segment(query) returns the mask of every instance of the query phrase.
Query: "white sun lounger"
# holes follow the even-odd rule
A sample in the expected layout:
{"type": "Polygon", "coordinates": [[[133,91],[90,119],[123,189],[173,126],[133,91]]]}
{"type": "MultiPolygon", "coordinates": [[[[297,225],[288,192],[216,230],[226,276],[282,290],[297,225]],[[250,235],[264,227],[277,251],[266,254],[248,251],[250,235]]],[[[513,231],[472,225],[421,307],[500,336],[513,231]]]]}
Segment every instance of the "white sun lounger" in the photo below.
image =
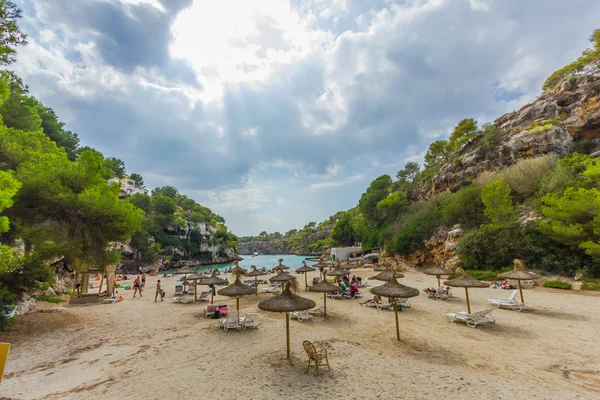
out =
{"type": "Polygon", "coordinates": [[[202,292],[198,298],[198,301],[209,301],[209,299],[211,292],[209,291],[205,292],[202,292]]]}
{"type": "Polygon", "coordinates": [[[279,285],[276,285],[265,288],[264,288],[261,290],[265,293],[279,294],[281,291],[281,289],[279,285]]]}
{"type": "Polygon", "coordinates": [[[3,310],[2,313],[5,318],[12,318],[16,315],[16,311],[17,309],[16,305],[6,305],[3,310]]]}
{"type": "Polygon", "coordinates": [[[250,313],[245,316],[240,318],[240,323],[242,327],[242,329],[251,328],[258,328],[259,323],[258,322],[258,314],[256,313],[250,313]]]}
{"type": "Polygon", "coordinates": [[[510,308],[515,311],[519,312],[528,307],[524,304],[515,299],[518,293],[515,289],[507,299],[488,299],[488,303],[495,308],[499,308],[503,307],[510,308]]]}
{"type": "Polygon", "coordinates": [[[295,311],[293,312],[289,312],[290,317],[295,318],[300,322],[303,322],[304,320],[308,320],[312,319],[312,315],[305,311],[295,311]]]}
{"type": "Polygon", "coordinates": [[[495,323],[494,317],[490,314],[494,309],[488,309],[470,314],[466,312],[453,313],[445,314],[446,318],[451,322],[464,322],[470,327],[474,328],[478,325],[486,325],[491,322],[491,323],[495,323]]]}
{"type": "Polygon", "coordinates": [[[226,332],[230,329],[236,329],[240,330],[242,329],[242,325],[240,324],[239,311],[230,311],[225,319],[221,319],[218,321],[218,325],[223,327],[226,332]]]}
{"type": "Polygon", "coordinates": [[[311,309],[307,310],[307,314],[308,313],[312,315],[322,315],[324,312],[324,307],[322,306],[318,307],[315,307],[311,309]]]}
{"type": "Polygon", "coordinates": [[[120,301],[120,297],[118,296],[112,296],[105,298],[101,300],[101,303],[113,304],[120,301]]]}
{"type": "Polygon", "coordinates": [[[384,309],[388,309],[393,307],[392,303],[373,303],[377,309],[379,311],[384,309]]]}

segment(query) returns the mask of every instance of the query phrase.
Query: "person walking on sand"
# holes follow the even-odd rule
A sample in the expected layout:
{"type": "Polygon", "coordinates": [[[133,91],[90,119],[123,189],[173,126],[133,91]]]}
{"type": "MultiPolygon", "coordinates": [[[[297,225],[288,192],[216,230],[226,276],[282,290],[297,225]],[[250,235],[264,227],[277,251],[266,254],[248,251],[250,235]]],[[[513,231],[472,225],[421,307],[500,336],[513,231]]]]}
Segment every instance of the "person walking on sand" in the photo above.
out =
{"type": "Polygon", "coordinates": [[[145,272],[144,272],[141,277],[141,286],[144,287],[145,287],[146,280],[147,276],[145,272]]]}
{"type": "Polygon", "coordinates": [[[161,284],[161,280],[158,280],[157,282],[155,298],[155,302],[157,301],[157,297],[160,296],[162,302],[163,300],[163,290],[161,284]]]}
{"type": "Polygon", "coordinates": [[[142,297],[142,291],[140,277],[139,275],[135,277],[134,284],[134,299],[136,296],[136,294],[139,290],[140,297],[142,297]]]}

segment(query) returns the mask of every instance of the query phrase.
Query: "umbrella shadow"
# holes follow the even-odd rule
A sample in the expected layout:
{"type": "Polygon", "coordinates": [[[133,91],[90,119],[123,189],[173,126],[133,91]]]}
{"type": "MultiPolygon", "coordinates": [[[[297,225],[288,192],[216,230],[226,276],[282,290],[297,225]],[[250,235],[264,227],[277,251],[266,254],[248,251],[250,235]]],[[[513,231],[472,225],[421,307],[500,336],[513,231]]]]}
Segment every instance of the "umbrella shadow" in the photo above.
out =
{"type": "Polygon", "coordinates": [[[490,334],[496,336],[505,336],[511,339],[517,339],[530,340],[537,339],[541,336],[519,326],[512,325],[508,326],[501,323],[490,323],[480,328],[468,328],[474,331],[480,331],[484,334],[490,334]]]}

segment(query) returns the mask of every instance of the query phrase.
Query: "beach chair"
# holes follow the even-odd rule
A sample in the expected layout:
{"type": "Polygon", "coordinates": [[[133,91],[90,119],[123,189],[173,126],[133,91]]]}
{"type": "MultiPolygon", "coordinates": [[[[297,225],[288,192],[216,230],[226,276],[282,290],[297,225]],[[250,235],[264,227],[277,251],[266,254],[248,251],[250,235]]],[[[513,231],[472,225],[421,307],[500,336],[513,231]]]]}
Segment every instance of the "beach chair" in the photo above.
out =
{"type": "Polygon", "coordinates": [[[312,319],[312,315],[305,311],[295,311],[293,312],[289,312],[290,317],[295,318],[300,322],[302,322],[306,320],[310,320],[312,319]]]}
{"type": "Polygon", "coordinates": [[[368,277],[366,278],[365,279],[360,286],[361,288],[365,288],[369,287],[369,283],[368,285],[369,278],[368,277]]]}
{"type": "Polygon", "coordinates": [[[258,328],[259,323],[258,322],[258,314],[256,313],[250,313],[245,316],[240,318],[240,323],[242,327],[242,329],[251,328],[258,328]]]}
{"type": "Polygon", "coordinates": [[[279,294],[281,291],[281,289],[279,285],[275,285],[265,288],[264,288],[261,290],[265,293],[279,294]]]}
{"type": "Polygon", "coordinates": [[[518,291],[514,290],[511,294],[507,299],[489,299],[487,300],[490,305],[496,308],[506,307],[511,309],[519,312],[528,307],[523,303],[519,302],[516,298],[518,291]]]}
{"type": "Polygon", "coordinates": [[[120,296],[111,296],[101,300],[100,302],[106,304],[113,304],[120,301],[120,296]]]}
{"type": "Polygon", "coordinates": [[[494,309],[487,309],[485,310],[469,314],[466,312],[453,313],[445,314],[446,318],[451,322],[464,322],[470,327],[474,328],[478,325],[486,325],[489,323],[495,323],[494,317],[490,314],[494,309]]]}
{"type": "Polygon", "coordinates": [[[319,373],[319,367],[326,366],[330,372],[330,367],[329,365],[327,351],[324,349],[317,351],[315,347],[312,343],[308,341],[304,341],[303,346],[309,358],[306,372],[308,373],[312,363],[312,367],[316,369],[317,376],[319,373]]]}
{"type": "Polygon", "coordinates": [[[378,311],[385,310],[383,309],[388,309],[392,308],[393,304],[391,303],[375,303],[374,301],[373,305],[374,304],[378,311]]]}
{"type": "Polygon", "coordinates": [[[183,296],[184,292],[184,290],[183,285],[176,285],[175,288],[174,296],[183,296]]]}
{"type": "Polygon", "coordinates": [[[215,312],[219,307],[216,305],[209,305],[205,308],[204,312],[204,316],[208,318],[208,317],[212,317],[215,313],[215,312]]]}
{"type": "Polygon", "coordinates": [[[401,306],[407,308],[411,308],[411,304],[407,301],[409,300],[405,298],[396,298],[396,303],[401,306]]]}
{"type": "Polygon", "coordinates": [[[230,329],[235,329],[240,330],[242,329],[242,325],[240,324],[239,311],[233,311],[229,313],[225,319],[221,319],[218,321],[218,325],[223,327],[224,330],[227,331],[230,329]]]}
{"type": "Polygon", "coordinates": [[[308,313],[311,315],[322,315],[324,312],[324,307],[322,306],[318,307],[315,307],[311,309],[307,310],[307,314],[308,313]]]}
{"type": "Polygon", "coordinates": [[[209,301],[209,299],[211,292],[209,291],[205,292],[202,292],[198,298],[198,301],[209,301]]]}
{"type": "Polygon", "coordinates": [[[344,298],[344,293],[346,292],[339,292],[333,293],[335,292],[330,292],[329,294],[328,292],[328,297],[332,299],[340,299],[344,298]]]}

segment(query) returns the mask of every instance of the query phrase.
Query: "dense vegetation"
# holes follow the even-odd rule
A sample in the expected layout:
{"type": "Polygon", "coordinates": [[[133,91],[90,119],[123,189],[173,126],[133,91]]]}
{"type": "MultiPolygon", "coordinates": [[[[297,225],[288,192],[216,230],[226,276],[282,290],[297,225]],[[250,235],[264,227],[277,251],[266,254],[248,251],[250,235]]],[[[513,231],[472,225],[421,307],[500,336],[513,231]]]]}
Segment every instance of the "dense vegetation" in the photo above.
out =
{"type": "Polygon", "coordinates": [[[293,229],[283,234],[279,232],[269,233],[265,231],[261,232],[258,236],[247,236],[239,238],[240,243],[250,244],[248,245],[267,242],[284,253],[304,253],[319,254],[325,249],[330,247],[332,243],[330,233],[339,217],[338,216],[344,213],[339,213],[318,224],[314,222],[307,223],[301,230],[293,229]]]}
{"type": "MultiPolygon", "coordinates": [[[[497,271],[511,265],[512,258],[521,258],[532,268],[567,275],[582,273],[587,277],[600,276],[600,161],[576,152],[582,145],[576,144],[572,155],[559,160],[552,154],[532,159],[523,160],[499,172],[488,172],[464,181],[463,187],[453,193],[439,193],[424,200],[414,199],[415,188],[427,188],[445,164],[460,165],[460,157],[466,146],[481,148],[484,152],[495,148],[507,133],[492,124],[479,125],[474,119],[464,119],[458,123],[447,139],[432,142],[424,158],[424,168],[412,161],[397,173],[395,181],[388,175],[382,175],[372,182],[360,199],[357,207],[339,215],[331,235],[334,245],[349,245],[360,241],[364,248],[382,246],[390,253],[407,257],[425,249],[425,242],[441,227],[449,228],[459,223],[465,232],[459,243],[457,253],[464,269],[497,271]],[[522,218],[527,214],[534,214],[535,218],[522,218]]],[[[585,51],[580,59],[556,72],[546,82],[544,89],[552,88],[569,77],[597,70],[600,62],[600,30],[596,30],[590,39],[595,47],[585,51]]],[[[530,132],[544,131],[557,122],[553,120],[536,121],[530,132]]]]}
{"type": "MultiPolygon", "coordinates": [[[[67,130],[54,111],[29,94],[29,89],[15,73],[0,70],[0,308],[14,303],[18,294],[33,287],[43,287],[53,280],[52,263],[63,256],[69,266],[80,272],[91,266],[100,267],[117,262],[120,258],[120,251],[113,246],[114,242],[123,242],[132,237],[143,259],[152,260],[161,252],[163,247],[172,244],[163,232],[171,227],[182,227],[185,219],[195,222],[207,222],[216,229],[216,240],[234,246],[236,237],[227,232],[223,219],[170,187],[156,188],[151,196],[137,195],[132,198],[119,199],[120,183],[107,183],[109,178],[125,176],[125,163],[117,158],[105,158],[100,152],[88,147],[80,147],[78,135],[67,130]]],[[[22,12],[10,1],[0,0],[0,30],[2,34],[0,45],[0,65],[7,66],[15,61],[17,46],[26,44],[26,36],[20,32],[17,22],[22,12]]],[[[143,178],[138,174],[130,174],[140,188],[144,186],[143,178]]],[[[188,248],[191,254],[198,244],[192,236],[188,248]]],[[[6,321],[0,316],[0,328],[6,321]]]]}

